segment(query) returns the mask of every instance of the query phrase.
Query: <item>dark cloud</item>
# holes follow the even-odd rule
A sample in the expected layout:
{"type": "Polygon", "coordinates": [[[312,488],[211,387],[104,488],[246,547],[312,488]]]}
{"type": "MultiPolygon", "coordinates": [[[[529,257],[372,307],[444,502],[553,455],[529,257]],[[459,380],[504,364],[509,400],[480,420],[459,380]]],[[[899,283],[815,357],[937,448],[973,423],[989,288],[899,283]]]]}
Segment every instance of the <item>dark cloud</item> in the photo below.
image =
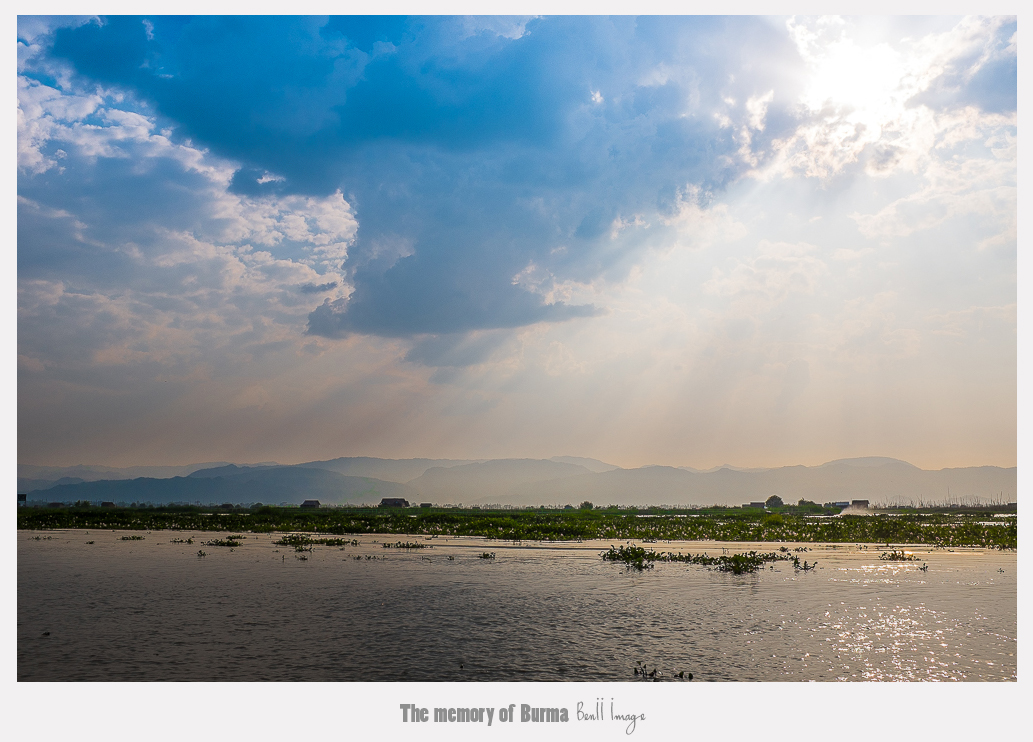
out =
{"type": "Polygon", "coordinates": [[[311,294],[325,293],[334,289],[339,285],[337,281],[327,282],[328,283],[319,284],[307,283],[300,286],[299,289],[302,293],[311,294]]]}
{"type": "Polygon", "coordinates": [[[746,18],[549,18],[532,20],[517,40],[464,27],[460,18],[195,18],[119,18],[54,32],[53,52],[88,78],[127,89],[175,126],[177,134],[243,164],[231,186],[238,194],[326,194],[340,188],[354,206],[360,229],[343,267],[355,289],[349,299],[321,305],[310,315],[309,333],[334,337],[353,332],[391,336],[458,333],[591,316],[599,309],[556,302],[517,283],[514,276],[533,265],[549,280],[621,279],[636,262],[643,247],[665,230],[658,218],[673,213],[690,186],[705,194],[723,188],[749,166],[737,155],[746,99],[779,88],[764,131],[754,131],[754,148],[763,153],[767,143],[795,127],[787,73],[799,60],[784,31],[762,20],[746,18]],[[654,223],[612,235],[614,221],[641,215],[654,223]],[[408,244],[403,252],[385,251],[385,243],[408,244]],[[718,111],[735,119],[735,126],[721,126],[718,111]]]}

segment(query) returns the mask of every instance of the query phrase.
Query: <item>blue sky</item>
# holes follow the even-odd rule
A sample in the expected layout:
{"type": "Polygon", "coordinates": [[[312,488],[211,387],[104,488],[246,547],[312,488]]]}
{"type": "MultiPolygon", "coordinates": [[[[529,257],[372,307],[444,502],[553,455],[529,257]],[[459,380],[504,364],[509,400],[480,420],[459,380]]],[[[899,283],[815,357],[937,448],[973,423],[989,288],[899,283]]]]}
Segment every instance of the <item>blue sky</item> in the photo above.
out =
{"type": "Polygon", "coordinates": [[[18,350],[19,460],[24,463],[130,465],[216,460],[294,462],[342,455],[475,457],[585,455],[623,465],[808,464],[854,455],[892,455],[926,467],[1016,463],[1016,24],[1013,18],[506,17],[198,18],[147,17],[18,19],[18,350]]]}

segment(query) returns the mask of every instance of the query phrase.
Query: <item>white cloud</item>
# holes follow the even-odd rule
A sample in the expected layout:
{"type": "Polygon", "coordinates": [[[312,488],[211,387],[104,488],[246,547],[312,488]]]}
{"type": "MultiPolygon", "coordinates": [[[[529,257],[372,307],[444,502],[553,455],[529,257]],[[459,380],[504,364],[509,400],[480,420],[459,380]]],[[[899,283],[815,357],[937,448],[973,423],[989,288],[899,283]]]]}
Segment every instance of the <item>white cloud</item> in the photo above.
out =
{"type": "Polygon", "coordinates": [[[970,79],[992,52],[988,48],[1004,19],[965,19],[949,32],[901,42],[894,47],[885,42],[867,46],[851,37],[849,24],[839,18],[814,21],[787,21],[787,28],[811,71],[800,103],[808,118],[791,137],[775,142],[776,157],[758,176],[765,177],[802,173],[809,177],[830,178],[863,158],[869,175],[887,175],[895,171],[920,172],[934,155],[933,150],[955,146],[965,140],[983,136],[986,131],[1016,126],[1014,118],[968,109],[937,114],[924,104],[914,105],[914,98],[928,89],[934,81],[953,71],[970,79]],[[974,61],[970,58],[976,51],[981,55],[974,61]]]}
{"type": "Polygon", "coordinates": [[[146,114],[119,106],[118,95],[59,90],[20,76],[18,120],[19,165],[27,184],[55,166],[85,172],[104,159],[120,162],[135,178],[160,161],[201,178],[185,179],[181,188],[190,188],[193,229],[165,227],[158,210],[154,223],[135,222],[115,204],[97,200],[88,218],[76,212],[78,201],[55,206],[19,195],[19,206],[42,225],[67,235],[69,249],[89,243],[97,255],[117,255],[126,277],[111,282],[103,275],[79,274],[73,287],[68,281],[19,276],[19,319],[22,368],[30,371],[64,373],[73,368],[142,369],[161,365],[180,372],[208,357],[241,358],[241,349],[283,344],[294,349],[311,342],[303,338],[307,317],[317,299],[310,292],[325,286],[322,296],[344,297],[352,290],[339,270],[359,227],[352,209],[339,191],[322,198],[289,195],[254,198],[231,193],[229,185],[238,166],[187,143],[177,143],[146,114]],[[98,242],[98,235],[115,234],[129,223],[143,242],[98,242]]]}
{"type": "Polygon", "coordinates": [[[772,242],[762,239],[753,258],[736,261],[736,266],[726,273],[715,267],[713,277],[704,284],[704,290],[709,293],[747,301],[751,304],[767,306],[780,302],[791,294],[813,294],[821,277],[827,273],[827,265],[812,254],[818,248],[805,243],[772,242]]]}
{"type": "Polygon", "coordinates": [[[982,157],[929,157],[922,171],[924,186],[883,206],[878,212],[865,214],[855,212],[851,215],[864,237],[881,240],[905,236],[940,225],[949,220],[975,216],[986,218],[992,226],[990,235],[982,240],[981,246],[1014,243],[1016,232],[1016,182],[1015,137],[992,122],[983,122],[989,130],[977,126],[967,129],[976,115],[971,109],[966,109],[969,115],[963,115],[947,131],[952,134],[967,128],[966,139],[981,141],[990,151],[982,157]]]}
{"type": "Polygon", "coordinates": [[[975,306],[964,309],[931,315],[926,319],[933,328],[933,334],[961,338],[985,334],[991,325],[998,325],[1015,331],[1017,319],[1017,305],[1012,303],[1004,306],[975,306]]]}
{"type": "Polygon", "coordinates": [[[767,113],[768,105],[774,100],[774,91],[772,90],[765,94],[752,97],[747,100],[746,107],[749,114],[749,126],[759,131],[763,131],[765,127],[765,118],[767,113]]]}

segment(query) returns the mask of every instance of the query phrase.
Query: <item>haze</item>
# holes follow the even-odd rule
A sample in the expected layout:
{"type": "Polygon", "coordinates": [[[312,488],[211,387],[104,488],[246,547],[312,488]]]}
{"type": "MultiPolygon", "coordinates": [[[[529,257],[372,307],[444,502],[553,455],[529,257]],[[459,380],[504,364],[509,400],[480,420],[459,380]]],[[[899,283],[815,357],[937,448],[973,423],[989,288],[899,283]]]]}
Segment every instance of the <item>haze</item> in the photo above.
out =
{"type": "Polygon", "coordinates": [[[18,30],[18,457],[21,464],[173,465],[199,461],[294,463],[345,456],[467,459],[593,457],[622,467],[815,464],[856,456],[889,456],[926,468],[1016,465],[1016,28],[1015,18],[307,18],[148,18],[20,18],[18,30]]]}

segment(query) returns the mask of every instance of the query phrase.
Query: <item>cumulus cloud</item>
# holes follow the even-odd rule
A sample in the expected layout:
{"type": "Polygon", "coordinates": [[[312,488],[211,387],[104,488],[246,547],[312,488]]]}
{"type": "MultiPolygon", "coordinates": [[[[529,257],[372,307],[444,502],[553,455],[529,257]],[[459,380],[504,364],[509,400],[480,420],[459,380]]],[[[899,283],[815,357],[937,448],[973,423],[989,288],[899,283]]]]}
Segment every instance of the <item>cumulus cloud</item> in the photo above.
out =
{"type": "Polygon", "coordinates": [[[219,366],[302,336],[314,293],[341,297],[350,291],[341,268],[358,226],[352,209],[339,190],[322,197],[271,193],[249,196],[230,189],[237,164],[183,140],[175,142],[147,108],[119,93],[73,85],[67,90],[19,76],[19,329],[23,373],[47,372],[103,387],[152,377],[157,370],[185,377],[196,372],[196,364],[223,355],[219,366]]]}

